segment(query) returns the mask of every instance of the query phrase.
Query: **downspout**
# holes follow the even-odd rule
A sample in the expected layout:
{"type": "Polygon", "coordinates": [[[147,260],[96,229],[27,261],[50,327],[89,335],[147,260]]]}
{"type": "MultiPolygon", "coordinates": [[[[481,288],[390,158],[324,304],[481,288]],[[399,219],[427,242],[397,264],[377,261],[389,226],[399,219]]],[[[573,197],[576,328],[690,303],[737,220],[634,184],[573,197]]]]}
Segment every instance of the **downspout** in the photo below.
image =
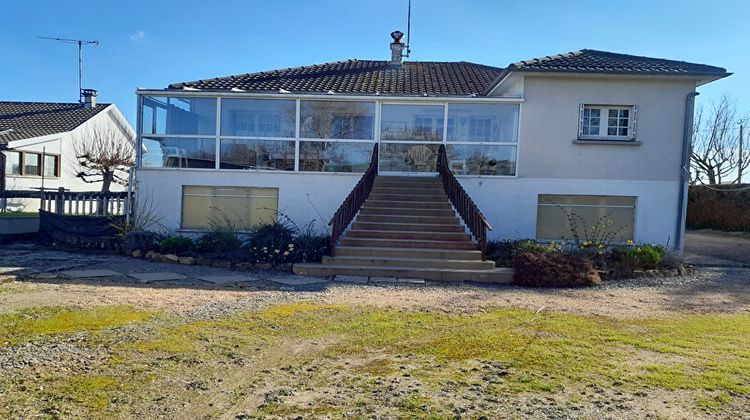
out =
{"type": "Polygon", "coordinates": [[[6,186],[5,177],[5,172],[6,158],[4,153],[3,152],[4,146],[0,146],[0,192],[5,191],[6,186]]]}
{"type": "Polygon", "coordinates": [[[688,188],[689,188],[690,163],[692,151],[692,146],[693,120],[695,97],[700,94],[697,92],[690,92],[686,97],[685,106],[682,153],[680,172],[680,186],[678,198],[677,217],[675,240],[675,249],[679,255],[684,255],[684,243],[688,188]]]}

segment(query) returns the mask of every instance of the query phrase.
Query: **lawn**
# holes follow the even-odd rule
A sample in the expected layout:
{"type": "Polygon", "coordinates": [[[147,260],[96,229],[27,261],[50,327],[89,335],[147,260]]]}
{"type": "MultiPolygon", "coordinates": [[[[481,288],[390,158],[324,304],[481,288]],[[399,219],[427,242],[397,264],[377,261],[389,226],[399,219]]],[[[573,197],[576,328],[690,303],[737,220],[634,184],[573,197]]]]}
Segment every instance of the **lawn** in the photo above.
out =
{"type": "Polygon", "coordinates": [[[39,217],[39,213],[37,212],[9,212],[11,211],[4,212],[0,211],[0,218],[30,218],[39,217]]]}
{"type": "Polygon", "coordinates": [[[717,416],[746,406],[750,392],[750,313],[728,315],[682,314],[656,319],[621,319],[506,308],[467,314],[432,311],[384,309],[352,305],[329,305],[303,301],[217,317],[171,315],[119,306],[31,309],[0,315],[0,365],[17,363],[24,358],[34,361],[23,368],[5,369],[0,375],[0,417],[34,416],[131,417],[216,417],[226,413],[236,416],[362,416],[374,413],[392,417],[517,416],[577,413],[596,417],[611,410],[626,410],[629,416],[641,417],[649,407],[676,416],[717,416]]]}

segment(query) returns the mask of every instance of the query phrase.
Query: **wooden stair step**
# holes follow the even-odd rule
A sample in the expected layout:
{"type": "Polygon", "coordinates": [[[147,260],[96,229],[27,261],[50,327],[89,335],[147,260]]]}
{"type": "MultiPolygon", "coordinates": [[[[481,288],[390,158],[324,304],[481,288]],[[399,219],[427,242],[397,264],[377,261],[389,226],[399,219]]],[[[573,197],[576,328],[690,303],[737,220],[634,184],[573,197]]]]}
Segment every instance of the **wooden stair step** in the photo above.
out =
{"type": "Polygon", "coordinates": [[[367,222],[359,221],[359,217],[351,226],[352,229],[361,230],[377,230],[400,231],[440,232],[465,232],[464,227],[456,223],[452,224],[439,224],[419,223],[387,222],[367,222]]]}
{"type": "Polygon", "coordinates": [[[465,241],[441,241],[414,239],[368,238],[354,237],[346,236],[341,239],[341,245],[348,246],[376,247],[389,248],[408,248],[431,249],[477,250],[477,245],[471,242],[465,241]]]}
{"type": "Polygon", "coordinates": [[[426,248],[397,248],[357,246],[340,246],[335,249],[335,256],[358,256],[379,258],[388,257],[416,258],[439,259],[472,260],[482,260],[482,256],[481,251],[475,249],[469,250],[426,248]]]}
{"type": "Polygon", "coordinates": [[[444,241],[467,242],[471,241],[471,237],[468,233],[462,232],[434,232],[412,231],[367,230],[351,229],[345,234],[345,238],[366,238],[389,239],[414,239],[436,241],[444,241]]]}
{"type": "Polygon", "coordinates": [[[450,201],[407,201],[385,200],[377,200],[368,198],[362,208],[400,208],[423,209],[452,209],[450,201]]]}
{"type": "Polygon", "coordinates": [[[416,224],[420,223],[427,224],[452,225],[460,225],[460,221],[456,216],[445,217],[427,216],[381,215],[364,214],[360,213],[356,218],[356,222],[375,223],[397,223],[416,224]]]}
{"type": "Polygon", "coordinates": [[[399,208],[395,207],[366,207],[361,208],[359,214],[370,215],[401,216],[419,216],[448,217],[455,217],[455,213],[453,209],[428,209],[403,207],[399,208]]]}

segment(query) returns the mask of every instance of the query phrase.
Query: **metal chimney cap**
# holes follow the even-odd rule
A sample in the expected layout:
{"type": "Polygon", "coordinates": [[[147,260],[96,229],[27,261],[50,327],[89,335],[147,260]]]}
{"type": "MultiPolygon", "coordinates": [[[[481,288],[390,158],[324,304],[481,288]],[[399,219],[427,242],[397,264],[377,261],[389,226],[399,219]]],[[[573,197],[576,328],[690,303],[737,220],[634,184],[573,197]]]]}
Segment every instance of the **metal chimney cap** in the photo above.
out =
{"type": "Polygon", "coordinates": [[[403,38],[404,34],[403,32],[399,31],[395,31],[390,34],[390,35],[393,39],[395,43],[399,43],[402,38],[403,38]]]}
{"type": "Polygon", "coordinates": [[[84,97],[93,96],[97,96],[98,94],[97,90],[93,89],[82,89],[81,92],[84,97]]]}

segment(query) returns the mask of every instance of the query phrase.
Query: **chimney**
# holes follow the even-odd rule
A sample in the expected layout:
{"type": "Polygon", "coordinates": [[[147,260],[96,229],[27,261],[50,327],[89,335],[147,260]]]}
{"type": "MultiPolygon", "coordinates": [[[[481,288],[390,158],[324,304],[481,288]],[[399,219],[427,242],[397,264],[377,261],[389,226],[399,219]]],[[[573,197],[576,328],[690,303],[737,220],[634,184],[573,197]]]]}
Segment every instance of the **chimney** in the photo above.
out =
{"type": "Polygon", "coordinates": [[[91,108],[96,107],[96,101],[97,91],[93,89],[82,89],[83,103],[84,107],[87,108],[91,108]]]}
{"type": "Polygon", "coordinates": [[[405,35],[399,31],[395,31],[390,34],[393,40],[394,41],[390,44],[391,52],[391,56],[390,65],[396,66],[400,66],[402,64],[403,52],[405,45],[401,42],[401,38],[405,35]]]}

